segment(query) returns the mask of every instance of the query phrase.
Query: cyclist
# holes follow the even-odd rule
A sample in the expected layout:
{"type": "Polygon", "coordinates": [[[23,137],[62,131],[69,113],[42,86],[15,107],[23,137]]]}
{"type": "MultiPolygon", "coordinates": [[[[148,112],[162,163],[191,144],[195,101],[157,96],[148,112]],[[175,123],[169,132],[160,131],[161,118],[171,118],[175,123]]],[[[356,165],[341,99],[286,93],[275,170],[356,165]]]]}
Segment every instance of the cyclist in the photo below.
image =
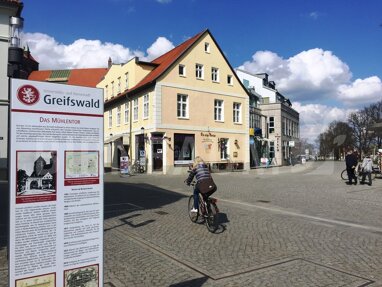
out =
{"type": "MultiPolygon", "coordinates": [[[[196,156],[195,159],[188,177],[186,180],[186,184],[189,186],[195,176],[196,180],[196,184],[194,190],[194,205],[192,209],[191,208],[191,212],[196,213],[198,212],[199,206],[198,195],[200,192],[200,188],[198,183],[205,179],[210,179],[211,175],[208,167],[200,156],[196,156]]],[[[211,195],[212,193],[216,191],[216,185],[214,189],[215,190],[212,190],[206,194],[204,195],[207,197],[211,195]]]]}

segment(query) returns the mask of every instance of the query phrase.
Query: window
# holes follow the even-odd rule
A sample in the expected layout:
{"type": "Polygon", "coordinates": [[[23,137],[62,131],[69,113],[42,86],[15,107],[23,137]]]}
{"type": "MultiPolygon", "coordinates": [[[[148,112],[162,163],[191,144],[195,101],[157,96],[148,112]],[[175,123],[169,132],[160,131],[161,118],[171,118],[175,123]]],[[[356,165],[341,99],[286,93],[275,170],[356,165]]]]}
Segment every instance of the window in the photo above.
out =
{"type": "Polygon", "coordinates": [[[134,98],[133,105],[133,120],[136,121],[138,120],[138,98],[136,98],[135,100],[134,98]]]}
{"type": "Polygon", "coordinates": [[[287,160],[289,156],[289,150],[288,143],[287,141],[283,141],[282,144],[283,144],[282,148],[282,152],[284,160],[287,160]]]}
{"type": "Polygon", "coordinates": [[[231,75],[227,75],[227,84],[229,85],[233,85],[233,76],[231,75]]]}
{"type": "Polygon", "coordinates": [[[185,77],[186,75],[186,69],[184,65],[179,65],[179,76],[181,76],[185,77]]]}
{"type": "Polygon", "coordinates": [[[174,164],[187,164],[191,163],[195,156],[195,135],[193,134],[174,134],[174,164]]]}
{"type": "Polygon", "coordinates": [[[125,89],[128,89],[129,87],[129,74],[127,73],[125,73],[125,89]]]}
{"type": "Polygon", "coordinates": [[[117,84],[117,94],[120,94],[121,92],[121,79],[119,76],[117,84]]]}
{"type": "Polygon", "coordinates": [[[196,78],[199,79],[204,79],[204,70],[203,65],[199,64],[196,64],[196,78]]]}
{"type": "Polygon", "coordinates": [[[224,117],[223,102],[222,100],[215,100],[214,103],[214,120],[217,121],[224,121],[224,117]]]}
{"type": "Polygon", "coordinates": [[[213,82],[219,82],[219,69],[214,67],[212,67],[211,72],[211,78],[213,82]]]}
{"type": "Polygon", "coordinates": [[[269,131],[270,135],[272,133],[274,133],[274,117],[272,116],[270,117],[269,118],[269,131]]]}
{"type": "Polygon", "coordinates": [[[111,93],[111,97],[114,97],[114,80],[111,84],[111,89],[112,87],[111,93]]]}
{"type": "Polygon", "coordinates": [[[111,128],[112,126],[112,110],[109,110],[108,115],[108,127],[111,128]]]}
{"type": "Polygon", "coordinates": [[[189,95],[179,94],[177,96],[177,117],[180,118],[188,118],[188,96],[189,95]]]}
{"type": "Polygon", "coordinates": [[[286,135],[286,118],[284,117],[282,117],[282,131],[283,135],[286,135]]]}
{"type": "Polygon", "coordinates": [[[149,94],[145,95],[144,96],[144,107],[143,118],[146,119],[149,117],[149,94]]]}
{"type": "Polygon", "coordinates": [[[275,154],[275,148],[274,141],[270,141],[269,144],[269,158],[274,158],[275,154]]]}
{"type": "Polygon", "coordinates": [[[129,103],[125,103],[124,108],[124,122],[125,124],[129,122],[129,103]]]}
{"type": "Polygon", "coordinates": [[[227,138],[221,138],[219,142],[220,156],[221,160],[224,160],[228,159],[229,155],[228,150],[228,143],[229,139],[227,138]]]}
{"type": "Polygon", "coordinates": [[[107,100],[108,98],[108,85],[106,85],[105,88],[105,96],[107,100]]]}
{"type": "Polygon", "coordinates": [[[233,122],[236,123],[241,123],[241,104],[239,103],[233,103],[233,122]]]}
{"type": "Polygon", "coordinates": [[[121,106],[118,106],[117,109],[117,125],[118,127],[121,123],[121,106]]]}
{"type": "Polygon", "coordinates": [[[210,53],[210,44],[207,42],[205,42],[204,47],[204,49],[206,53],[210,53]]]}

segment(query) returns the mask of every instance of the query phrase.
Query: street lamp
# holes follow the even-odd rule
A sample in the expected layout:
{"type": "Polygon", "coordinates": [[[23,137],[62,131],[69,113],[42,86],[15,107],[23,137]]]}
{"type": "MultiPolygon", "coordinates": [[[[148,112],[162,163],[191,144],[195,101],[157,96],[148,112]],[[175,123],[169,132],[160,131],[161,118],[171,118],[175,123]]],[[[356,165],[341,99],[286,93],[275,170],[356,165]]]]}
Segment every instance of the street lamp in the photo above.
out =
{"type": "Polygon", "coordinates": [[[20,35],[23,25],[24,19],[21,17],[9,17],[9,31],[10,39],[9,37],[8,58],[8,69],[7,74],[9,78],[20,78],[21,66],[23,62],[23,50],[21,47],[21,42],[20,35]]]}
{"type": "Polygon", "coordinates": [[[11,84],[11,78],[20,78],[20,74],[21,68],[23,61],[23,50],[21,46],[20,34],[23,27],[23,23],[24,19],[21,17],[11,16],[9,19],[9,36],[8,59],[7,75],[8,77],[8,126],[7,158],[8,178],[9,181],[10,177],[10,124],[10,114],[11,84]]]}

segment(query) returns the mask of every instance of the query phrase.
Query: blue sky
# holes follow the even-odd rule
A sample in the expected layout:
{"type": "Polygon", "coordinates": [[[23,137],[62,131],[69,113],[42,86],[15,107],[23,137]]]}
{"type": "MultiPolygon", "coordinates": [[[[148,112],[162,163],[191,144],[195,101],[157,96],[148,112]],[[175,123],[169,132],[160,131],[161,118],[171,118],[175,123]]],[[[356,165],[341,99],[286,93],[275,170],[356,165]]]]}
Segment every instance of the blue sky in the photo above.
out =
{"type": "Polygon", "coordinates": [[[96,67],[105,67],[109,56],[117,63],[125,62],[133,56],[151,60],[208,27],[233,67],[239,67],[251,72],[267,72],[276,83],[278,90],[291,100],[294,108],[300,112],[301,135],[312,141],[333,120],[345,120],[348,113],[382,99],[382,0],[271,0],[265,1],[245,0],[125,0],[35,1],[25,0],[22,15],[24,19],[24,40],[29,46],[33,56],[40,62],[40,69],[54,69],[96,67]]]}

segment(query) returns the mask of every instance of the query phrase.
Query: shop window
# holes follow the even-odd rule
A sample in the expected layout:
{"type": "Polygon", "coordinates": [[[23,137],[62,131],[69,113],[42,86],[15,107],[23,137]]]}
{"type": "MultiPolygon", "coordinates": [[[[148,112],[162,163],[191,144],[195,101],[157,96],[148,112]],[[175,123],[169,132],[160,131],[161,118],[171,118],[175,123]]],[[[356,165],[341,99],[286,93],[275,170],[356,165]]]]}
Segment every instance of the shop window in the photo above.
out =
{"type": "Polygon", "coordinates": [[[187,164],[191,163],[194,158],[195,144],[195,135],[193,134],[174,134],[174,164],[187,164]]]}
{"type": "Polygon", "coordinates": [[[228,159],[229,155],[228,149],[228,145],[229,139],[227,138],[220,138],[219,143],[220,152],[220,156],[221,160],[225,160],[228,159]]]}

